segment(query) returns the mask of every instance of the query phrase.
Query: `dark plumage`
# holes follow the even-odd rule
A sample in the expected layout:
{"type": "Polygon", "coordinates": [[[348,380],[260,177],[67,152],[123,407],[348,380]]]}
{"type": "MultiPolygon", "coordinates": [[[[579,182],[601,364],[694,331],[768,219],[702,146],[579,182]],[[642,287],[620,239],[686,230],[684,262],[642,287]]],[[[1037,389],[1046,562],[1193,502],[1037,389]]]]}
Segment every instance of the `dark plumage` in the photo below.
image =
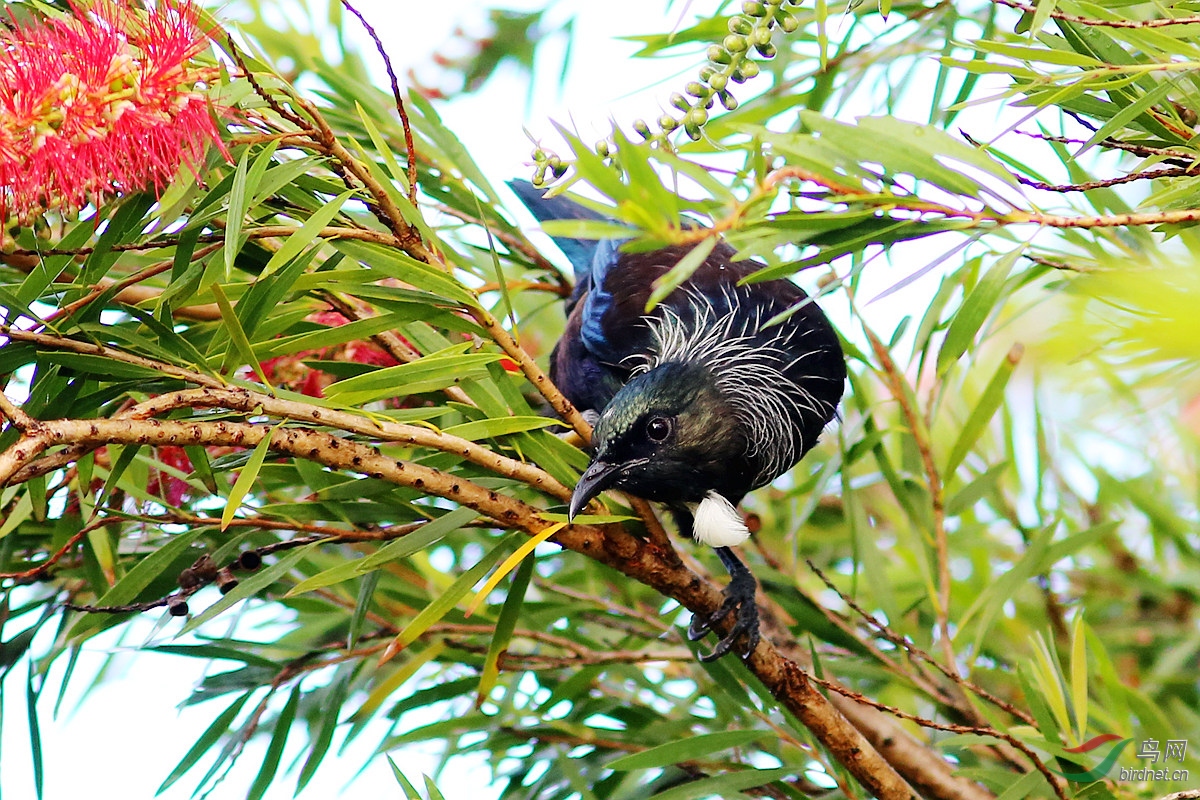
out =
{"type": "MultiPolygon", "coordinates": [[[[715,622],[736,610],[737,624],[706,659],[721,657],[742,633],[747,634],[746,653],[753,651],[759,637],[754,578],[728,547],[750,535],[735,507],[750,490],[761,487],[791,468],[815,443],[825,425],[833,418],[843,390],[846,368],[837,336],[822,311],[797,285],[784,279],[738,286],[739,280],[762,267],[754,261],[734,261],[734,249],[721,241],[690,278],[647,315],[644,310],[654,283],[689,251],[683,245],[644,253],[620,252],[620,241],[554,238],[575,268],[576,286],[567,304],[568,324],[551,357],[551,378],[578,408],[598,415],[593,437],[594,457],[575,489],[569,511],[574,517],[600,492],[613,487],[669,506],[684,532],[714,547],[732,576],[722,609],[707,619],[694,618],[688,635],[701,638],[715,622]],[[764,327],[777,313],[798,307],[783,323],[764,327]]],[[[547,199],[529,183],[514,180],[511,187],[539,220],[605,218],[564,197],[547,199]]]]}

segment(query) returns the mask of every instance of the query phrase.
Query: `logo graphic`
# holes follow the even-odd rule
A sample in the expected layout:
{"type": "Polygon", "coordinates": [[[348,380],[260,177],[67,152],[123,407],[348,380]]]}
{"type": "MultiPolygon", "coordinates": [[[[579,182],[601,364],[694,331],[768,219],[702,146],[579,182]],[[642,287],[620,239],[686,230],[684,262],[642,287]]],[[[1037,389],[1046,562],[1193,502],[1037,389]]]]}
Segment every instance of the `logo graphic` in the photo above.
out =
{"type": "Polygon", "coordinates": [[[1088,783],[1096,781],[1106,776],[1126,746],[1135,740],[1131,738],[1122,739],[1119,735],[1109,733],[1099,735],[1075,747],[1065,749],[1067,753],[1076,754],[1088,753],[1110,742],[1118,742],[1097,766],[1085,772],[1067,772],[1051,768],[1052,771],[1073,782],[1088,783]]]}

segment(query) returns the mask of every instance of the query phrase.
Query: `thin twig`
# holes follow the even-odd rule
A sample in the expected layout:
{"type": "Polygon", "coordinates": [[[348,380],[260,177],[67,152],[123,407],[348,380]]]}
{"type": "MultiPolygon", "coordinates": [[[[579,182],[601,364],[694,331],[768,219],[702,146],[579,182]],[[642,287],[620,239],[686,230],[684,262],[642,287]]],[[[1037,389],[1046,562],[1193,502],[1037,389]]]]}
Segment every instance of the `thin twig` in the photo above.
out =
{"type": "MultiPolygon", "coordinates": [[[[1171,18],[1157,18],[1149,20],[1107,20],[1070,14],[1055,10],[1050,12],[1050,18],[1094,27],[1102,27],[1136,29],[1157,28],[1179,25],[1200,24],[1200,15],[1171,18]]],[[[992,0],[992,2],[1030,14],[1036,13],[1038,7],[1016,0],[992,0]]]]}
{"type": "Polygon", "coordinates": [[[373,41],[379,54],[383,60],[390,80],[391,89],[404,134],[406,148],[409,190],[409,199],[415,208],[417,201],[417,161],[416,150],[410,122],[391,60],[375,30],[358,10],[347,0],[342,0],[342,5],[359,20],[373,41]]]}
{"type": "Polygon", "coordinates": [[[1014,174],[1015,178],[1022,184],[1042,190],[1061,193],[1080,192],[1109,187],[1138,181],[1189,176],[1195,174],[1194,168],[1179,167],[1167,169],[1136,172],[1120,177],[1073,184],[1049,184],[1014,174]]]}

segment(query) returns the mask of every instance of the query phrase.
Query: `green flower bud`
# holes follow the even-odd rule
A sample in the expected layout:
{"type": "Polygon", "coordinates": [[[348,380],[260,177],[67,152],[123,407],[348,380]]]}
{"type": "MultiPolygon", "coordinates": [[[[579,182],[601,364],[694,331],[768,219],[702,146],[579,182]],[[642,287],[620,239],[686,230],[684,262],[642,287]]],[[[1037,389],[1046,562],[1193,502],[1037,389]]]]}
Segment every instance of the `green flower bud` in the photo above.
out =
{"type": "Polygon", "coordinates": [[[754,62],[748,59],[744,59],[737,69],[744,79],[751,79],[757,76],[760,72],[759,66],[754,62]]]}
{"type": "Polygon", "coordinates": [[[649,125],[644,120],[639,118],[634,120],[632,124],[635,131],[645,139],[649,139],[651,135],[651,131],[649,125]]]}
{"type": "Polygon", "coordinates": [[[701,81],[707,82],[715,75],[719,72],[711,65],[706,65],[699,71],[699,77],[701,81]]]}
{"type": "Polygon", "coordinates": [[[606,140],[603,139],[596,141],[594,149],[597,154],[603,158],[609,157],[610,151],[609,143],[606,140]]]}
{"type": "Polygon", "coordinates": [[[689,118],[685,123],[685,131],[689,138],[694,141],[698,141],[701,137],[701,131],[699,126],[694,124],[689,118]]]}
{"type": "Polygon", "coordinates": [[[670,97],[669,101],[671,105],[681,111],[686,112],[691,108],[691,103],[682,94],[675,92],[670,97]]]}
{"type": "Polygon", "coordinates": [[[679,127],[680,122],[670,115],[668,114],[664,114],[659,118],[658,123],[661,129],[666,132],[672,131],[679,127]]]}
{"type": "Polygon", "coordinates": [[[540,148],[536,148],[532,153],[532,158],[535,163],[541,163],[547,160],[547,155],[545,151],[540,148]]]}
{"type": "Polygon", "coordinates": [[[535,170],[532,183],[537,187],[543,186],[545,182],[545,177],[547,169],[545,163],[539,164],[535,170]]]}
{"type": "Polygon", "coordinates": [[[553,158],[550,164],[550,168],[555,179],[562,177],[566,172],[568,168],[567,165],[563,164],[559,159],[553,158]]]}
{"type": "Polygon", "coordinates": [[[755,28],[753,35],[753,40],[755,45],[759,45],[766,44],[771,42],[772,34],[770,29],[766,27],[755,28]]]}
{"type": "Polygon", "coordinates": [[[754,0],[746,0],[742,5],[742,10],[744,14],[751,17],[760,18],[766,15],[766,6],[761,2],[757,2],[754,0]]]}
{"type": "Polygon", "coordinates": [[[703,126],[708,120],[709,116],[707,111],[704,108],[698,107],[691,110],[688,114],[688,118],[694,125],[703,126]]]}
{"type": "Polygon", "coordinates": [[[732,60],[730,52],[718,45],[711,45],[707,51],[707,56],[709,60],[717,64],[724,65],[728,65],[732,60]]]}
{"type": "Polygon", "coordinates": [[[718,95],[723,106],[726,110],[731,111],[737,108],[738,102],[733,95],[726,91],[722,91],[718,95]]]}
{"type": "Polygon", "coordinates": [[[732,53],[739,53],[748,50],[749,44],[745,37],[731,34],[725,37],[722,43],[724,49],[732,53]]]}
{"type": "Polygon", "coordinates": [[[747,36],[752,33],[754,29],[753,23],[745,17],[737,16],[729,19],[727,27],[731,34],[747,36]]]}
{"type": "Polygon", "coordinates": [[[704,84],[694,81],[689,83],[684,87],[687,94],[700,98],[707,97],[710,91],[704,84]]]}
{"type": "Polygon", "coordinates": [[[795,16],[785,11],[781,10],[776,14],[776,18],[785,33],[793,33],[799,28],[799,21],[795,16]]]}
{"type": "Polygon", "coordinates": [[[772,43],[768,42],[769,43],[755,45],[755,49],[761,57],[768,59],[774,58],[777,53],[777,49],[772,43]]]}

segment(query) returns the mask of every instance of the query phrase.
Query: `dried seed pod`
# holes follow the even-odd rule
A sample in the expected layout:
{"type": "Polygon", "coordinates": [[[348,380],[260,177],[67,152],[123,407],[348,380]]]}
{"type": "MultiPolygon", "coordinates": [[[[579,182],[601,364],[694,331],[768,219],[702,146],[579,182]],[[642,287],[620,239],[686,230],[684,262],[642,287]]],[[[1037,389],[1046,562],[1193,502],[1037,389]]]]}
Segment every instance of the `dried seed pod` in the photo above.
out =
{"type": "Polygon", "coordinates": [[[215,580],[216,584],[223,596],[231,591],[240,583],[228,568],[222,568],[218,573],[215,580]]]}
{"type": "Polygon", "coordinates": [[[186,616],[189,612],[189,608],[186,600],[178,596],[173,596],[167,600],[167,608],[170,615],[176,617],[186,616]]]}

